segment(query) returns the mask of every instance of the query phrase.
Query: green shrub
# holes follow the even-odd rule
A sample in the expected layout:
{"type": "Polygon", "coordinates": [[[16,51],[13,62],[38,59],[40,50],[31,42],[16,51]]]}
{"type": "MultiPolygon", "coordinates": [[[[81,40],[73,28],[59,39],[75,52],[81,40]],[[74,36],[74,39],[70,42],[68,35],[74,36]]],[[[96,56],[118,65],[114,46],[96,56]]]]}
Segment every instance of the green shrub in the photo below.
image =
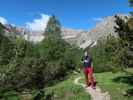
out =
{"type": "Polygon", "coordinates": [[[24,58],[21,63],[16,64],[15,63],[9,71],[5,73],[5,77],[3,83],[3,85],[1,82],[1,86],[5,88],[6,89],[13,90],[11,89],[16,90],[23,90],[27,88],[27,89],[38,88],[43,88],[44,86],[44,82],[43,84],[44,78],[44,69],[46,66],[45,61],[44,59],[36,58],[24,58]]]}
{"type": "Polygon", "coordinates": [[[98,44],[94,47],[90,49],[91,54],[92,54],[94,69],[95,72],[103,72],[112,71],[121,70],[123,68],[122,59],[124,53],[122,52],[124,52],[124,48],[121,47],[119,42],[119,38],[117,38],[113,36],[109,35],[107,38],[107,39],[102,40],[98,41],[98,44]]]}
{"type": "Polygon", "coordinates": [[[77,68],[79,68],[81,58],[82,50],[81,50],[74,46],[72,46],[62,39],[61,38],[61,34],[60,25],[56,18],[53,16],[52,18],[51,16],[49,23],[45,32],[46,37],[42,42],[35,44],[26,40],[25,40],[21,37],[16,37],[15,40],[11,40],[6,37],[0,37],[0,87],[0,91],[3,92],[7,92],[12,90],[20,92],[25,91],[31,91],[34,89],[42,89],[48,85],[50,85],[60,80],[63,80],[66,75],[73,70],[77,68]]]}
{"type": "Polygon", "coordinates": [[[4,65],[8,64],[14,55],[13,48],[14,48],[14,44],[13,44],[11,40],[10,42],[10,39],[6,37],[5,36],[0,34],[0,65],[4,65]]]}

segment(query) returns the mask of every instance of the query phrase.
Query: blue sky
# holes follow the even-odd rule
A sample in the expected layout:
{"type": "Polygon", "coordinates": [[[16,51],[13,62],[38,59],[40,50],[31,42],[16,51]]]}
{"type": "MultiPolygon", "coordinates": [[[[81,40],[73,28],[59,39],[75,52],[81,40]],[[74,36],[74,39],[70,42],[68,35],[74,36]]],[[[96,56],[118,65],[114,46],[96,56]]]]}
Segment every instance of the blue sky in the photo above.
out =
{"type": "Polygon", "coordinates": [[[99,20],[103,17],[113,15],[117,13],[123,13],[125,14],[131,11],[133,9],[129,8],[128,0],[1,0],[0,3],[0,16],[6,19],[9,23],[14,24],[21,26],[23,26],[28,22],[32,22],[36,19],[37,19],[41,18],[40,14],[49,15],[55,14],[60,21],[63,27],[79,29],[88,29],[94,27],[95,24],[98,18],[99,20]]]}

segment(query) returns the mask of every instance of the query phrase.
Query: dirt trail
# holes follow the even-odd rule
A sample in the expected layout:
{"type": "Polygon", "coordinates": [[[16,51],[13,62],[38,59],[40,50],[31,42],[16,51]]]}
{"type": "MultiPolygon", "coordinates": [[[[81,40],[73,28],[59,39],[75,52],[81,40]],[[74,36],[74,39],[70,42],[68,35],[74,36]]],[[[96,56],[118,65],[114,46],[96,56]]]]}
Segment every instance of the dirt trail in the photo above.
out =
{"type": "Polygon", "coordinates": [[[85,87],[85,91],[91,95],[92,100],[110,100],[110,94],[109,96],[108,92],[102,93],[101,89],[98,87],[95,88],[97,89],[92,89],[91,87],[87,87],[86,89],[85,84],[81,83],[79,83],[79,80],[82,78],[80,77],[79,77],[74,80],[74,84],[82,86],[84,89],[85,87]]]}

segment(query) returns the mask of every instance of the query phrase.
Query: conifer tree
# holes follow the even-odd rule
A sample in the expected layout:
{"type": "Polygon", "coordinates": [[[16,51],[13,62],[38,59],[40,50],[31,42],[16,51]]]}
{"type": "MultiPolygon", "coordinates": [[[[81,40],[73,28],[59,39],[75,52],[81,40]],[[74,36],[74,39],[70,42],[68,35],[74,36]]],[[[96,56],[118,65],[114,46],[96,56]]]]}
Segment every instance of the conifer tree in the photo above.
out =
{"type": "Polygon", "coordinates": [[[61,26],[59,22],[56,18],[55,16],[51,16],[49,19],[47,26],[44,33],[45,38],[51,38],[60,39],[61,37],[61,26]]]}
{"type": "Polygon", "coordinates": [[[133,4],[133,0],[129,0],[130,5],[132,8],[133,4]]]}
{"type": "Polygon", "coordinates": [[[132,67],[133,65],[133,17],[131,14],[130,18],[128,18],[125,20],[124,20],[118,16],[116,16],[116,21],[117,27],[115,27],[115,29],[118,34],[120,38],[120,41],[121,51],[118,52],[125,51],[122,53],[124,53],[122,58],[122,62],[124,62],[125,66],[127,65],[128,67],[132,67]]]}
{"type": "Polygon", "coordinates": [[[13,44],[9,38],[4,35],[5,32],[4,31],[5,27],[0,23],[0,65],[5,65],[9,63],[11,58],[12,58],[13,52],[13,44]]]}

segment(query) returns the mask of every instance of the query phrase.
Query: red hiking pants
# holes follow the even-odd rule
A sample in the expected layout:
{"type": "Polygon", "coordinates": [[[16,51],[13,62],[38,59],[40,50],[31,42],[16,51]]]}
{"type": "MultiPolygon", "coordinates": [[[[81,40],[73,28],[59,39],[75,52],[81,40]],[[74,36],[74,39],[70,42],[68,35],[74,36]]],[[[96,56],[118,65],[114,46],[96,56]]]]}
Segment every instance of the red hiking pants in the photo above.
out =
{"type": "Polygon", "coordinates": [[[88,86],[92,85],[90,86],[95,86],[95,81],[93,77],[93,68],[91,67],[87,67],[83,69],[85,75],[86,81],[86,85],[88,86]]]}

